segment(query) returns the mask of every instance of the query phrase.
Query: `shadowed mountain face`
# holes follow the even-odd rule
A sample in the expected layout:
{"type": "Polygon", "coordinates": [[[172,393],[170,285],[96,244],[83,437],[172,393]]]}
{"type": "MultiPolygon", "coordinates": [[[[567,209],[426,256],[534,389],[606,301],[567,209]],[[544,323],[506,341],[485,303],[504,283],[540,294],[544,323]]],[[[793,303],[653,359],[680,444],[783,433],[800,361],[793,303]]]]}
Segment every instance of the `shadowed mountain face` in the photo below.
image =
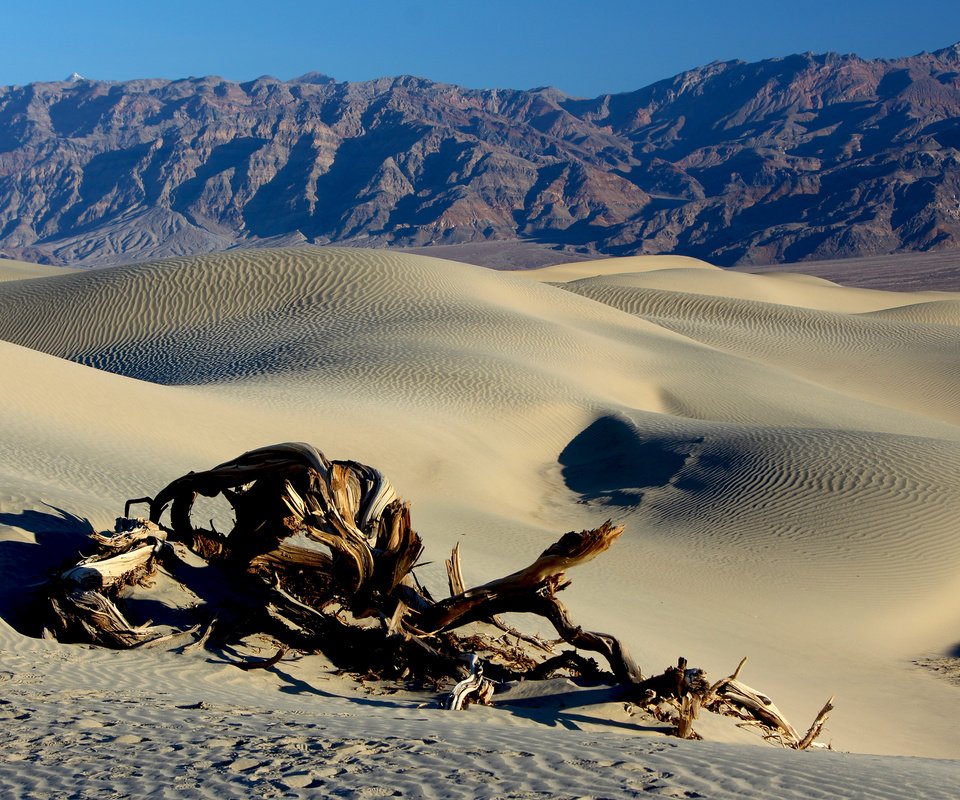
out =
{"type": "Polygon", "coordinates": [[[555,90],[470,90],[409,77],[343,84],[314,74],[286,83],[268,77],[237,84],[216,77],[112,83],[83,80],[0,88],[0,255],[44,262],[101,264],[254,245],[303,242],[406,246],[525,239],[569,249],[615,255],[678,252],[730,266],[960,247],[960,44],[940,51],[891,61],[865,61],[853,56],[807,54],[756,63],[715,63],[631,93],[576,100],[555,90]]]}

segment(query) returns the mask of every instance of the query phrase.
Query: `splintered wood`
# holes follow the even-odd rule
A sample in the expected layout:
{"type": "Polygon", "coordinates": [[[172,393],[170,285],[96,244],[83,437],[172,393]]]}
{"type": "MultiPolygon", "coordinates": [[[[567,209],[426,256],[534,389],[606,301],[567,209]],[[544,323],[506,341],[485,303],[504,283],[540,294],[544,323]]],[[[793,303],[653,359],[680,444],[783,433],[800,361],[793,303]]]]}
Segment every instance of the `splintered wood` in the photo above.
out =
{"type": "Polygon", "coordinates": [[[204,632],[195,647],[259,632],[275,640],[278,650],[270,659],[237,663],[247,669],[270,669],[291,649],[323,652],[342,668],[380,678],[407,678],[438,686],[453,678],[457,683],[445,706],[459,710],[472,702],[489,702],[497,680],[546,678],[554,674],[582,675],[629,687],[634,702],[664,716],[663,703],[675,709],[671,719],[677,736],[695,738],[694,723],[701,709],[728,714],[761,727],[764,737],[799,750],[813,745],[832,707],[832,698],[802,738],[767,697],[738,681],[740,671],[710,686],[701,670],[687,669],[686,662],[646,680],[623,644],[612,634],[583,630],[556,595],[570,585],[566,572],[603,554],[623,534],[624,527],[607,522],[597,529],[566,533],[524,569],[471,588],[465,585],[458,545],[447,562],[449,596],[436,601],[413,573],[424,547],[411,522],[410,509],[379,470],[353,461],[331,461],[310,444],[286,443],[253,450],[209,470],[188,473],[163,488],[157,495],[129,501],[113,535],[94,534],[91,540],[99,552],[62,571],[48,595],[48,627],[57,638],[118,647],[142,646],[204,632]],[[185,548],[217,569],[246,606],[242,612],[213,608],[206,623],[172,633],[148,624],[134,625],[123,614],[122,590],[148,579],[161,566],[187,589],[190,575],[175,547],[185,548]],[[235,523],[228,535],[195,525],[191,512],[198,496],[223,496],[233,508],[235,523]],[[538,615],[551,623],[560,638],[552,643],[511,629],[499,615],[518,612],[538,615]],[[130,507],[146,503],[149,519],[129,519],[130,507]],[[579,651],[601,655],[610,670],[605,671],[579,651]],[[574,648],[558,653],[554,648],[563,641],[574,648]]]}

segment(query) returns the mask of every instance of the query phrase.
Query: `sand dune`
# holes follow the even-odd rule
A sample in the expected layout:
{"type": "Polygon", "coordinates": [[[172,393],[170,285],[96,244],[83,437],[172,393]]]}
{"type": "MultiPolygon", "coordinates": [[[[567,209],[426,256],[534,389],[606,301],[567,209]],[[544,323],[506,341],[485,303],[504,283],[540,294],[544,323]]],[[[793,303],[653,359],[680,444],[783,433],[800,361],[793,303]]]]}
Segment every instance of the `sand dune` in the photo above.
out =
{"type": "MultiPolygon", "coordinates": [[[[811,309],[701,293],[640,287],[628,279],[589,279],[563,285],[571,291],[628,312],[727,353],[774,366],[819,385],[911,413],[918,413],[956,424],[960,419],[960,395],[955,391],[960,374],[956,353],[960,351],[960,328],[945,323],[923,324],[913,321],[923,316],[914,302],[908,315],[895,315],[889,305],[884,313],[868,315],[817,311],[811,309]]],[[[933,302],[938,320],[947,318],[939,293],[933,302]]],[[[809,297],[814,293],[806,289],[791,293],[809,297]]],[[[858,300],[866,290],[848,290],[858,300]]]]}
{"type": "Polygon", "coordinates": [[[60,276],[74,272],[72,269],[34,264],[10,259],[0,258],[0,282],[29,279],[46,276],[60,276]]]}
{"type": "MultiPolygon", "coordinates": [[[[847,314],[899,307],[906,301],[903,293],[866,289],[850,289],[820,278],[790,273],[772,273],[764,276],[725,271],[708,265],[686,265],[681,268],[664,266],[655,269],[648,260],[660,257],[647,257],[648,269],[642,272],[614,273],[605,276],[585,274],[588,270],[571,268],[565,271],[571,276],[562,282],[590,285],[594,290],[597,284],[633,289],[660,290],[771,303],[806,309],[841,312],[847,314]]],[[[919,292],[906,296],[911,298],[910,302],[927,304],[951,296],[940,292],[919,292]]]]}
{"type": "Polygon", "coordinates": [[[926,302],[904,305],[876,311],[873,315],[883,318],[918,323],[924,323],[938,325],[945,325],[960,326],[960,303],[956,300],[934,300],[926,302]]]}
{"type": "MultiPolygon", "coordinates": [[[[575,574],[567,601],[586,625],[613,631],[629,643],[646,671],[658,671],[681,654],[719,675],[750,655],[748,679],[771,693],[788,716],[803,725],[832,692],[840,699],[829,730],[837,748],[870,752],[960,758],[955,722],[960,700],[956,687],[910,662],[951,651],[960,637],[955,598],[960,586],[960,402],[957,398],[960,296],[942,293],[904,294],[844,288],[816,278],[728,273],[697,261],[643,257],[562,265],[515,275],[414,255],[357,249],[302,249],[248,251],[25,279],[30,271],[0,285],[0,354],[6,386],[0,418],[0,563],[11,575],[0,611],[15,618],[16,593],[71,547],[89,524],[107,528],[128,497],[154,492],[173,477],[277,440],[311,440],[332,456],[376,463],[414,504],[414,519],[434,562],[461,540],[468,583],[501,574],[528,560],[560,532],[616,517],[628,526],[615,551],[575,574]],[[911,697],[891,712],[890,696],[911,697]]],[[[545,752],[574,753],[582,736],[606,754],[596,736],[516,721],[539,743],[529,749],[575,783],[593,769],[545,752]]],[[[630,740],[628,719],[604,732],[649,764],[665,753],[682,765],[699,760],[696,750],[630,740]]],[[[236,770],[241,777],[309,774],[305,761],[281,762],[281,746],[273,742],[275,756],[236,770]]],[[[504,730],[493,709],[474,733],[506,765],[504,730]]],[[[659,785],[719,797],[737,794],[718,774],[697,784],[680,780],[659,785]]],[[[236,722],[250,742],[273,734],[224,713],[191,716],[222,731],[236,722]]],[[[267,674],[256,679],[273,713],[286,714],[285,696],[267,674]]],[[[365,744],[364,756],[401,769],[407,756],[365,744]]],[[[352,737],[311,697],[329,740],[352,737]]],[[[768,779],[796,762],[758,752],[768,779]]],[[[737,745],[714,744],[709,756],[733,767],[737,745]]],[[[190,681],[214,681],[211,665],[190,663],[190,681]]],[[[648,787],[618,767],[619,792],[648,787]]],[[[459,733],[430,718],[437,741],[454,742],[459,733]]],[[[144,736],[131,717],[119,721],[124,736],[144,736]]],[[[340,697],[357,721],[374,712],[340,697]]],[[[72,649],[30,642],[29,647],[75,657],[72,649]]],[[[234,709],[250,684],[217,702],[234,709]]],[[[477,776],[440,797],[476,790],[477,776]]],[[[433,563],[423,577],[440,585],[442,567],[433,563]]],[[[157,669],[167,656],[150,654],[143,669],[157,669]]],[[[4,649],[18,647],[19,635],[7,630],[4,649]]],[[[848,760],[846,780],[868,763],[848,760]]],[[[790,797],[820,796],[809,786],[790,797]]],[[[389,711],[412,722],[417,711],[389,711]]],[[[430,755],[414,748],[410,764],[430,755]]]]}

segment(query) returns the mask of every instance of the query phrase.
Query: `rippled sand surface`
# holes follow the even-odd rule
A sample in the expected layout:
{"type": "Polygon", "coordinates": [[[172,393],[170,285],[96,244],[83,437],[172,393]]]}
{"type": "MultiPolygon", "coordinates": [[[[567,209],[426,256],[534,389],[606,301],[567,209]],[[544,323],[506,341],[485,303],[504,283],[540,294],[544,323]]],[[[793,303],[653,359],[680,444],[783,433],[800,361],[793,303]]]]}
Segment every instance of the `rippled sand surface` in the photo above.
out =
{"type": "MultiPolygon", "coordinates": [[[[960,689],[916,660],[951,666],[960,637],[960,295],[848,289],[814,277],[730,273],[692,259],[642,257],[570,264],[513,274],[415,255],[330,247],[246,251],[63,274],[16,265],[0,275],[0,539],[0,613],[15,625],[18,593],[73,551],[84,529],[109,528],[128,498],[154,493],[173,478],[273,441],[308,440],[335,458],[354,458],[381,467],[413,504],[414,521],[428,548],[424,579],[442,589],[442,559],[459,540],[468,583],[487,580],[528,562],[560,533],[615,518],[628,530],[610,553],[575,572],[566,600],[579,622],[620,635],[649,674],[684,656],[719,678],[748,655],[747,681],[769,693],[800,728],[832,693],[838,700],[826,734],[841,751],[960,758],[960,689]]],[[[365,705],[324,670],[304,667],[295,684],[204,660],[153,652],[114,654],[37,642],[5,627],[1,645],[16,691],[1,708],[22,713],[21,761],[6,765],[0,781],[33,780],[36,794],[55,793],[93,750],[116,760],[96,773],[98,781],[155,780],[186,751],[203,753],[217,779],[203,787],[199,772],[183,772],[182,790],[200,795],[273,785],[276,797],[349,786],[355,797],[394,792],[417,797],[413,784],[379,780],[372,765],[396,773],[431,764],[428,796],[685,796],[743,796],[775,780],[780,797],[856,796],[858,782],[875,780],[870,797],[893,797],[913,780],[929,792],[960,771],[955,761],[871,761],[849,755],[784,753],[753,747],[718,729],[705,744],[651,738],[613,710],[559,727],[488,708],[455,722],[397,699],[365,705]],[[68,696],[73,704],[62,757],[35,770],[55,705],[68,696]],[[205,695],[210,709],[173,712],[205,695]],[[205,752],[195,725],[216,732],[205,752]],[[756,774],[740,774],[746,746],[756,774]]]]}

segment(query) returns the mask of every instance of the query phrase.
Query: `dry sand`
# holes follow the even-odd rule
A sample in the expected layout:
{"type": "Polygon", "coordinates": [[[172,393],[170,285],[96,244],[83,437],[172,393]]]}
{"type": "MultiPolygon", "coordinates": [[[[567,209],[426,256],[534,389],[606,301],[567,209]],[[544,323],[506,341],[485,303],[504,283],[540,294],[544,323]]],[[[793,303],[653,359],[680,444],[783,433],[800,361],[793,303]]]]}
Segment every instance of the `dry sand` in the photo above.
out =
{"type": "MultiPolygon", "coordinates": [[[[707,743],[667,740],[614,704],[576,709],[519,704],[456,715],[417,707],[423,697],[361,692],[314,656],[266,672],[245,674],[210,653],[108,652],[29,639],[6,625],[0,631],[0,713],[11,721],[0,787],[37,796],[315,796],[612,797],[654,794],[712,797],[957,797],[960,784],[960,688],[928,665],[955,670],[960,628],[960,391],[960,294],[884,292],[842,287],[812,277],[731,274],[692,259],[642,257],[570,264],[513,275],[421,256],[360,249],[252,250],[30,279],[22,264],[0,286],[0,569],[0,615],[18,626],[18,595],[74,551],[86,529],[108,529],[128,498],[153,493],[174,477],[278,440],[309,440],[334,458],[354,458],[379,466],[413,504],[413,518],[435,563],[460,541],[468,583],[482,582],[527,563],[561,532],[617,518],[628,530],[610,553],[575,572],[566,600],[579,623],[620,635],[649,674],[684,656],[718,678],[748,654],[745,680],[771,694],[794,724],[804,728],[830,694],[838,698],[825,738],[844,753],[793,753],[759,745],[737,728],[703,722],[707,743]]],[[[442,567],[434,563],[421,573],[439,591],[442,567]]]]}
{"type": "Polygon", "coordinates": [[[67,274],[77,271],[68,268],[35,264],[0,257],[0,282],[67,274]]]}

